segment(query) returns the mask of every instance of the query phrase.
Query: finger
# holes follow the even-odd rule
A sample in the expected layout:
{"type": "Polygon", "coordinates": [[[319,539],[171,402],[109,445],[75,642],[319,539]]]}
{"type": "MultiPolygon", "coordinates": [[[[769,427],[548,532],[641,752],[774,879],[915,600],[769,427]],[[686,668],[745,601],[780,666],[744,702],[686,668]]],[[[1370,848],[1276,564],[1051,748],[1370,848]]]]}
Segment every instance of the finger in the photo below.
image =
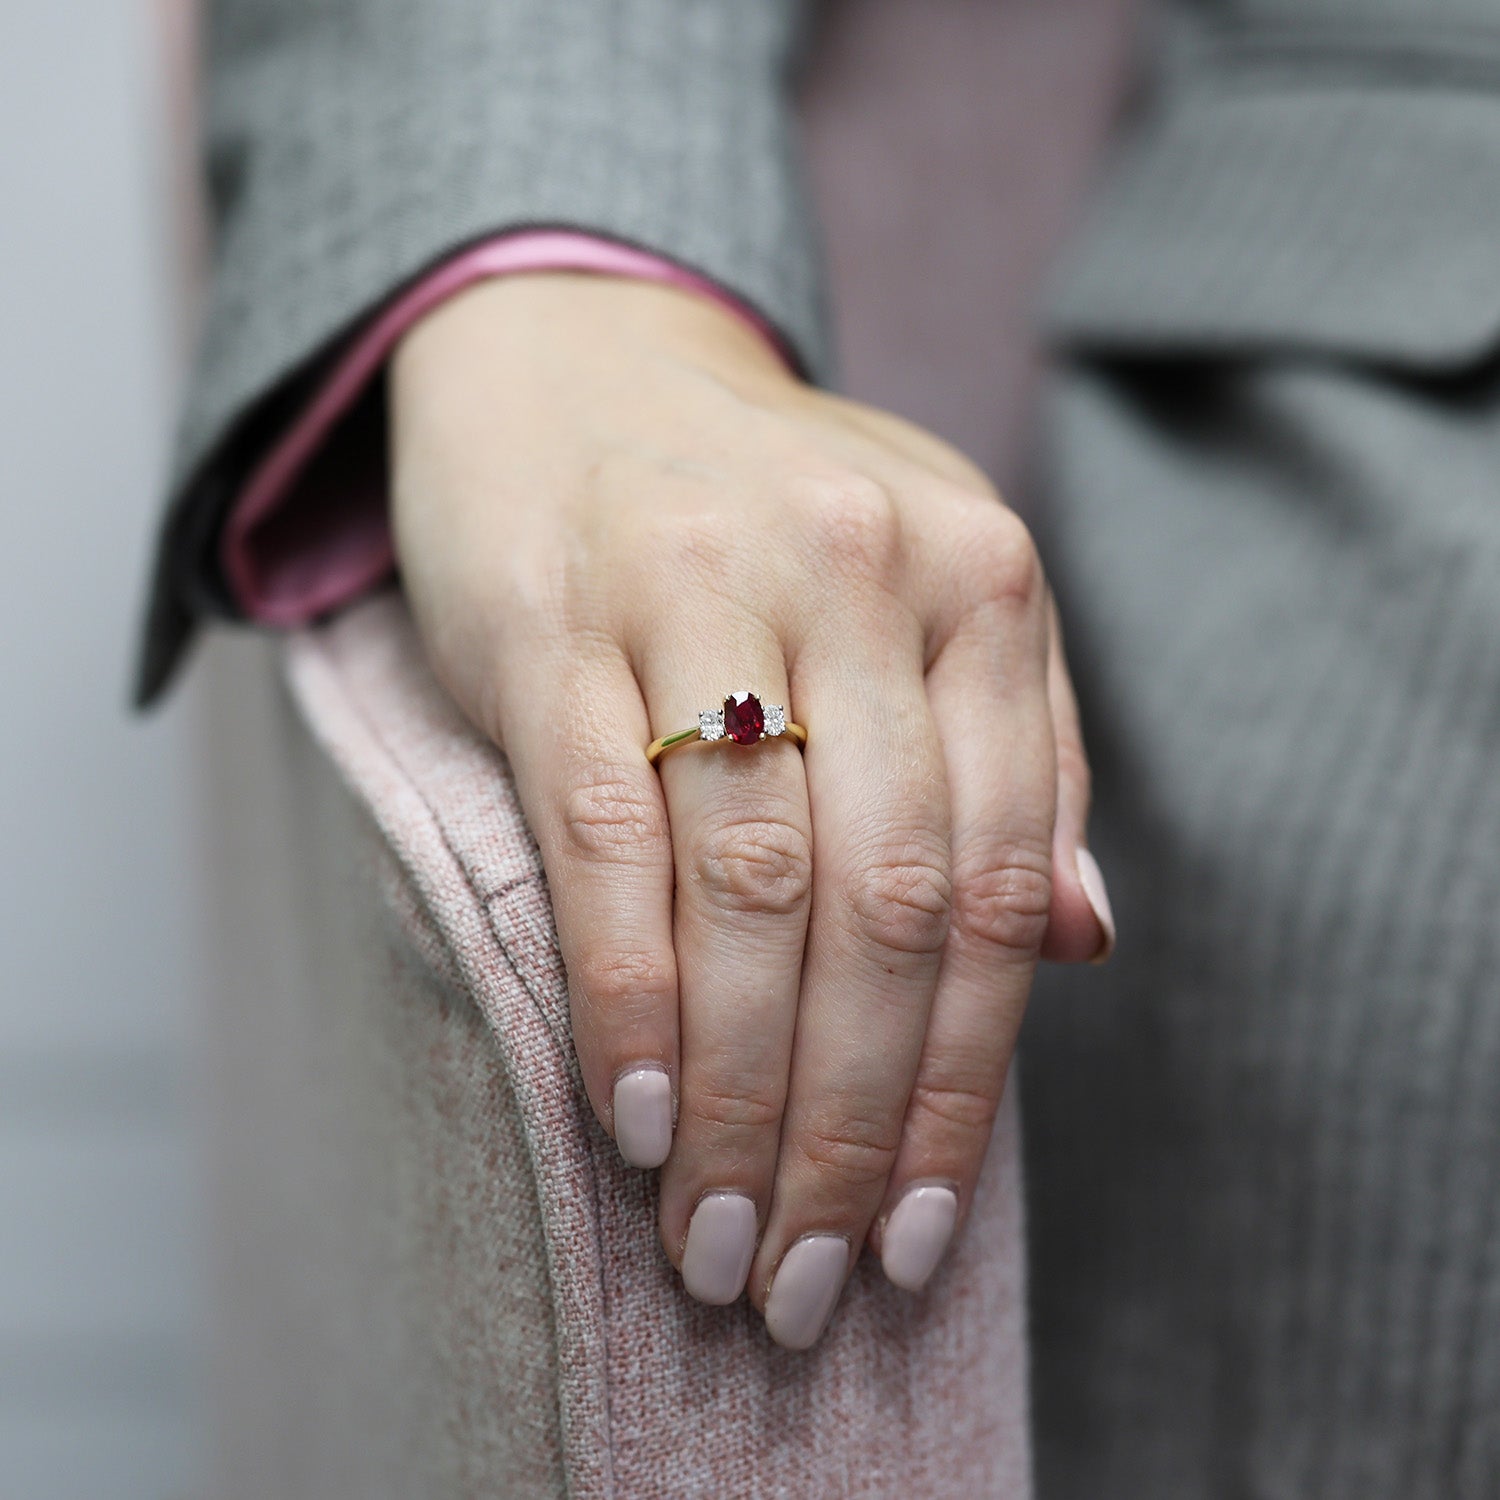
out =
{"type": "Polygon", "coordinates": [[[996,539],[975,601],[946,641],[928,673],[927,689],[943,747],[953,818],[953,913],[918,1070],[907,1108],[900,1148],[873,1239],[891,1281],[918,1291],[935,1270],[970,1203],[989,1140],[1053,901],[1052,854],[1056,791],[1056,766],[1048,692],[1046,589],[1020,523],[996,539]]]}
{"type": "Polygon", "coordinates": [[[793,689],[808,718],[807,772],[815,841],[814,896],[788,1096],[770,1215],[752,1276],[752,1292],[773,1338],[788,1348],[808,1348],[822,1334],[885,1190],[921,1046],[947,924],[949,883],[947,795],[937,738],[922,683],[922,637],[916,621],[886,607],[835,633],[827,631],[797,657],[793,689]]]}
{"type": "Polygon", "coordinates": [[[659,1166],[671,1148],[673,1082],[677,1065],[677,979],[671,932],[672,860],[665,802],[655,773],[645,759],[648,718],[633,674],[622,655],[604,650],[563,662],[537,651],[512,653],[532,666],[517,671],[499,696],[506,707],[501,730],[521,802],[538,842],[549,883],[568,982],[575,1045],[588,1098],[628,1164],[641,1167],[659,1166]]]}
{"type": "MultiPolygon", "coordinates": [[[[715,1305],[735,1301],[743,1287],[770,1197],[793,1038],[812,877],[811,827],[802,758],[789,737],[741,746],[728,734],[721,740],[675,748],[659,764],[672,832],[677,878],[674,933],[680,989],[681,1059],[679,1120],[674,1150],[661,1179],[660,1224],[663,1243],[691,1295],[715,1305]]],[[[700,711],[724,706],[726,691],[753,690],[756,699],[735,705],[741,723],[770,706],[787,704],[785,665],[780,641],[756,623],[726,630],[718,602],[707,600],[699,613],[685,607],[652,635],[641,655],[642,682],[659,733],[697,723],[700,711]]]]}
{"type": "Polygon", "coordinates": [[[1115,926],[1103,875],[1087,844],[1087,823],[1090,804],[1090,766],[1083,742],[1077,703],[1066,661],[1055,600],[1049,599],[1048,691],[1056,750],[1058,777],[1057,811],[1053,856],[1053,905],[1041,956],[1052,961],[1104,963],[1114,948],[1115,926]]]}

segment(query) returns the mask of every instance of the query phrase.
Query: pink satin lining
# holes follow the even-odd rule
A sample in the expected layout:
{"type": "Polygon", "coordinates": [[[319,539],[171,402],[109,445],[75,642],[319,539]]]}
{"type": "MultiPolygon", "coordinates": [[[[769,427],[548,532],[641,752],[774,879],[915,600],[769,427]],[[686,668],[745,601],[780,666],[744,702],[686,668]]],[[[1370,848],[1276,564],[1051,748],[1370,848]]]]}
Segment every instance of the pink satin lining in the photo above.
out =
{"type": "Polygon", "coordinates": [[[744,318],[786,356],[784,343],[765,320],[710,280],[644,251],[582,233],[567,231],[525,231],[500,236],[457,254],[393,300],[357,336],[303,410],[252,473],[225,522],[219,542],[221,567],[234,601],[246,618],[277,627],[299,625],[345,602],[384,579],[394,567],[379,424],[347,420],[405,330],[446,299],[483,278],[522,272],[569,270],[628,276],[682,288],[707,296],[744,318]]]}

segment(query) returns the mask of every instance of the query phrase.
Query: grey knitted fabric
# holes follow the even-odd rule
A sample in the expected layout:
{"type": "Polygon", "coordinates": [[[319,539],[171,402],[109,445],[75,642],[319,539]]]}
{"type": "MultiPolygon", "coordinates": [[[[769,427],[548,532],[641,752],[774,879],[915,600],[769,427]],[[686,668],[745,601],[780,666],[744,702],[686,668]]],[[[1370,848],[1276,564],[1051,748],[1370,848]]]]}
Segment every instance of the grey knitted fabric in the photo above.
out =
{"type": "Polygon", "coordinates": [[[1183,358],[1140,365],[1075,367],[1055,390],[1052,562],[1064,600],[1101,795],[1095,837],[1113,881],[1123,936],[1109,993],[1058,970],[1043,976],[1023,1044],[1041,1496],[1319,1497],[1323,1500],[1477,1500],[1500,1493],[1500,504],[1500,368],[1420,385],[1308,358],[1236,369],[1183,358]]]}
{"type": "Polygon", "coordinates": [[[1099,789],[1094,841],[1111,879],[1122,936],[1107,989],[1065,970],[1043,973],[1023,1041],[1039,1490],[1042,1500],[1101,1496],[1349,1500],[1485,1500],[1500,1493],[1500,453],[1500,365],[1420,383],[1309,356],[1231,365],[1180,357],[1075,366],[1058,378],[1052,405],[1053,490],[1047,551],[1064,607],[1099,789]]]}
{"type": "Polygon", "coordinates": [[[1482,30],[1381,28],[1373,5],[1369,32],[1290,26],[1259,46],[1221,35],[1168,91],[1115,180],[1056,297],[1053,325],[1067,355],[1048,404],[1046,552],[1064,607],[1099,787],[1095,840],[1112,881],[1122,936],[1109,992],[1064,971],[1044,974],[1023,1039],[1039,1482],[1041,1500],[1111,1496],[1347,1500],[1482,1500],[1500,1494],[1500,93],[1472,89],[1476,66],[1500,47],[1500,14],[1482,30]],[[1310,45],[1288,65],[1286,30],[1310,45]]]}
{"type": "Polygon", "coordinates": [[[207,80],[209,171],[218,249],[203,344],[189,388],[170,512],[164,520],[135,692],[141,705],[161,692],[200,615],[232,613],[217,578],[211,547],[230,495],[306,387],[305,378],[347,333],[396,289],[465,244],[513,227],[577,227],[660,252],[732,288],[778,327],[814,374],[825,370],[818,260],[803,202],[785,97],[802,32],[792,0],[293,0],[219,0],[211,12],[207,80]]]}

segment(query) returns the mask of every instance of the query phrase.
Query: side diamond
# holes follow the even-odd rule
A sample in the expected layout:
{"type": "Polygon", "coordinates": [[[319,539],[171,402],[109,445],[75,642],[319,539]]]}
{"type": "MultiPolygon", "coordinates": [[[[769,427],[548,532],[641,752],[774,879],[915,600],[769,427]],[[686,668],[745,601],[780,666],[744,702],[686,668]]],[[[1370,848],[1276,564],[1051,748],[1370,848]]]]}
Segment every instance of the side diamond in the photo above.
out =
{"type": "Polygon", "coordinates": [[[786,721],[784,706],[775,704],[766,704],[764,710],[764,734],[769,737],[782,735],[785,731],[786,721]]]}
{"type": "Polygon", "coordinates": [[[724,713],[722,709],[699,712],[699,728],[701,740],[708,742],[719,740],[725,736],[724,713]]]}

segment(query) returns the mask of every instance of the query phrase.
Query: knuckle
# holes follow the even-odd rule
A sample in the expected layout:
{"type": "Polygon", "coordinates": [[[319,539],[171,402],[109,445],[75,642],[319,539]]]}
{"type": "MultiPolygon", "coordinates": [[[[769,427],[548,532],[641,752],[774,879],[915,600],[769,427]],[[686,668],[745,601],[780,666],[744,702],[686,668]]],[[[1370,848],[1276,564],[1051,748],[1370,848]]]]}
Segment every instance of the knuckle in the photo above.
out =
{"type": "Polygon", "coordinates": [[[1011,844],[998,851],[962,861],[956,876],[953,919],[954,930],[964,938],[1028,961],[1040,951],[1051,908],[1052,886],[1050,850],[1039,845],[1011,844]]]}
{"type": "Polygon", "coordinates": [[[590,860],[642,862],[663,857],[668,834],[665,812],[656,786],[614,768],[591,768],[567,791],[561,811],[562,825],[572,850],[590,860]]]}
{"type": "Polygon", "coordinates": [[[716,1133],[757,1133],[777,1128],[781,1118],[783,1100],[771,1089],[749,1083],[732,1084],[727,1082],[700,1081],[684,1091],[683,1113],[716,1133]]]}
{"type": "Polygon", "coordinates": [[[1027,609],[1036,607],[1046,596],[1046,580],[1038,550],[1028,527],[1015,512],[1003,506],[991,506],[969,536],[964,550],[965,564],[975,596],[986,602],[1012,605],[1027,609]]]}
{"type": "Polygon", "coordinates": [[[952,880],[945,861],[934,853],[918,854],[908,850],[897,855],[880,857],[863,868],[849,884],[849,903],[858,939],[882,951],[907,955],[931,955],[940,951],[947,939],[953,896],[952,880]]]}
{"type": "Polygon", "coordinates": [[[894,1163],[899,1142],[899,1122],[892,1124],[845,1116],[812,1120],[798,1133],[797,1142],[799,1153],[821,1176],[848,1190],[860,1191],[879,1186],[886,1181],[894,1163]]]}
{"type": "Polygon", "coordinates": [[[613,1021],[641,1019],[656,1013],[676,998],[676,967],[669,956],[628,950],[624,952],[597,952],[584,955],[573,964],[569,974],[574,987],[601,1015],[613,1021]]]}
{"type": "Polygon", "coordinates": [[[901,533],[899,509],[893,494],[877,481],[864,475],[851,474],[832,478],[805,479],[795,487],[795,497],[811,525],[813,544],[821,564],[841,572],[865,576],[886,577],[898,560],[901,533]]]}
{"type": "Polygon", "coordinates": [[[945,1081],[919,1080],[912,1093],[908,1106],[908,1129],[915,1134],[959,1134],[987,1139],[998,1110],[999,1087],[989,1088],[979,1081],[945,1081]]]}
{"type": "Polygon", "coordinates": [[[794,823],[773,818],[725,823],[706,832],[694,852],[691,869],[695,883],[714,907],[727,912],[786,915],[803,910],[810,896],[812,877],[812,854],[809,834],[794,823]]]}

